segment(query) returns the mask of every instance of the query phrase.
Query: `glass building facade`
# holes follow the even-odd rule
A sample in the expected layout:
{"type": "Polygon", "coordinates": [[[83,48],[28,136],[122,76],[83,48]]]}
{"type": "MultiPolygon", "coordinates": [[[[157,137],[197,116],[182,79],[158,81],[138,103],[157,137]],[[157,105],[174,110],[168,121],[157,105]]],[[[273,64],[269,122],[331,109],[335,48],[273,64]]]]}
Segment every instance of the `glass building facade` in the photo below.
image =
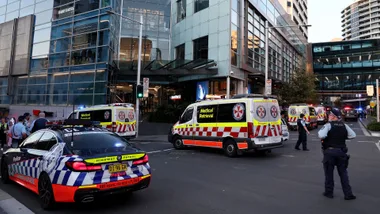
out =
{"type": "Polygon", "coordinates": [[[360,97],[366,97],[366,85],[374,85],[376,80],[380,78],[380,40],[376,39],[371,40],[344,41],[342,42],[316,43],[312,45],[313,59],[313,66],[314,72],[317,76],[316,81],[317,88],[320,94],[325,97],[334,96],[339,96],[347,98],[354,98],[361,94],[360,97]]]}
{"type": "Polygon", "coordinates": [[[74,104],[90,105],[107,102],[108,84],[111,74],[115,67],[114,59],[118,57],[119,48],[120,18],[114,15],[109,15],[106,11],[111,10],[117,13],[121,12],[121,1],[114,0],[0,0],[0,26],[24,16],[33,15],[34,19],[31,50],[30,55],[30,65],[25,75],[9,75],[0,77],[1,89],[1,97],[0,104],[35,105],[69,105],[74,104]]]}

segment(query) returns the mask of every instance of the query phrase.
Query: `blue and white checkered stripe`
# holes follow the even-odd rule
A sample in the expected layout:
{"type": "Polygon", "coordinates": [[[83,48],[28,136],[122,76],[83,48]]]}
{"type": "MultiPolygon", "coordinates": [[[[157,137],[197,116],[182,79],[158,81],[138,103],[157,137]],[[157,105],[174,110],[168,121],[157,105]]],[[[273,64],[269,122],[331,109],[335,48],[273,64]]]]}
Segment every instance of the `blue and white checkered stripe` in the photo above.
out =
{"type": "Polygon", "coordinates": [[[39,165],[41,161],[37,158],[33,159],[14,163],[10,165],[9,170],[9,175],[13,176],[16,174],[20,174],[28,176],[35,178],[38,178],[39,174],[40,174],[39,165]]]}

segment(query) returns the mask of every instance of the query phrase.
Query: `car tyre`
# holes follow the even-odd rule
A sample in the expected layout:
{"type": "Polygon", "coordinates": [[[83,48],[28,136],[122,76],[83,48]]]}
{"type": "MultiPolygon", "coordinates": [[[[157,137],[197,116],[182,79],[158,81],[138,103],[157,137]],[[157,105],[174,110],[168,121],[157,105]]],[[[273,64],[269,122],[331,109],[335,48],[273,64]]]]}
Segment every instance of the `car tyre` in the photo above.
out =
{"type": "Polygon", "coordinates": [[[8,166],[5,160],[3,159],[1,162],[1,179],[4,184],[8,184],[10,182],[9,175],[8,166]]]}
{"type": "Polygon", "coordinates": [[[223,147],[224,151],[226,155],[227,156],[233,158],[231,157],[236,157],[238,153],[238,149],[237,145],[235,141],[231,139],[228,139],[224,142],[223,147]]]}
{"type": "Polygon", "coordinates": [[[173,143],[173,147],[178,150],[183,149],[185,147],[183,143],[183,140],[179,137],[174,137],[172,143],[173,143]]]}
{"type": "Polygon", "coordinates": [[[40,176],[38,184],[39,197],[41,206],[44,210],[50,210],[54,208],[56,203],[54,197],[54,195],[51,182],[49,177],[46,173],[42,173],[40,176]]]}

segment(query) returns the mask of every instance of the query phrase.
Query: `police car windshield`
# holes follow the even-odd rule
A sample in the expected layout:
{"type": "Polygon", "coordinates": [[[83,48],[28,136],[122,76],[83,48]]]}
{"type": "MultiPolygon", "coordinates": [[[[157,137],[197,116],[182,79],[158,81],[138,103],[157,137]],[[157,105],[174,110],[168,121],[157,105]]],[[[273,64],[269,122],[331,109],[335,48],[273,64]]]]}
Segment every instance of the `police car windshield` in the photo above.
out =
{"type": "Polygon", "coordinates": [[[110,132],[100,131],[73,131],[73,137],[71,132],[64,132],[63,139],[73,154],[83,156],[92,156],[100,154],[120,152],[131,152],[136,150],[128,141],[121,137],[115,134],[110,132]]]}

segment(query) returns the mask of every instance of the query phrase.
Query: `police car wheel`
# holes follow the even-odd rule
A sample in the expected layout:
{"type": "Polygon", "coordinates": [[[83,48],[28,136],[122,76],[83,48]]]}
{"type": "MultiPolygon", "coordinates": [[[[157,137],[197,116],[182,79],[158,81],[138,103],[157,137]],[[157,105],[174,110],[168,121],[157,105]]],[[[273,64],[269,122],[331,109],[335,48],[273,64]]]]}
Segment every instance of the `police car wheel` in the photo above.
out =
{"type": "Polygon", "coordinates": [[[45,173],[42,173],[39,179],[38,187],[39,195],[41,206],[44,210],[48,210],[53,208],[55,204],[54,194],[49,176],[45,173]]]}
{"type": "Polygon", "coordinates": [[[6,184],[10,182],[8,170],[8,166],[6,162],[3,160],[2,159],[1,166],[1,179],[4,184],[6,184]]]}
{"type": "Polygon", "coordinates": [[[229,157],[236,157],[237,155],[237,148],[236,144],[233,140],[229,139],[226,142],[225,140],[224,146],[224,150],[225,154],[229,157]]]}
{"type": "Polygon", "coordinates": [[[183,141],[180,137],[177,137],[173,138],[173,145],[175,149],[182,149],[184,148],[183,141]]]}

